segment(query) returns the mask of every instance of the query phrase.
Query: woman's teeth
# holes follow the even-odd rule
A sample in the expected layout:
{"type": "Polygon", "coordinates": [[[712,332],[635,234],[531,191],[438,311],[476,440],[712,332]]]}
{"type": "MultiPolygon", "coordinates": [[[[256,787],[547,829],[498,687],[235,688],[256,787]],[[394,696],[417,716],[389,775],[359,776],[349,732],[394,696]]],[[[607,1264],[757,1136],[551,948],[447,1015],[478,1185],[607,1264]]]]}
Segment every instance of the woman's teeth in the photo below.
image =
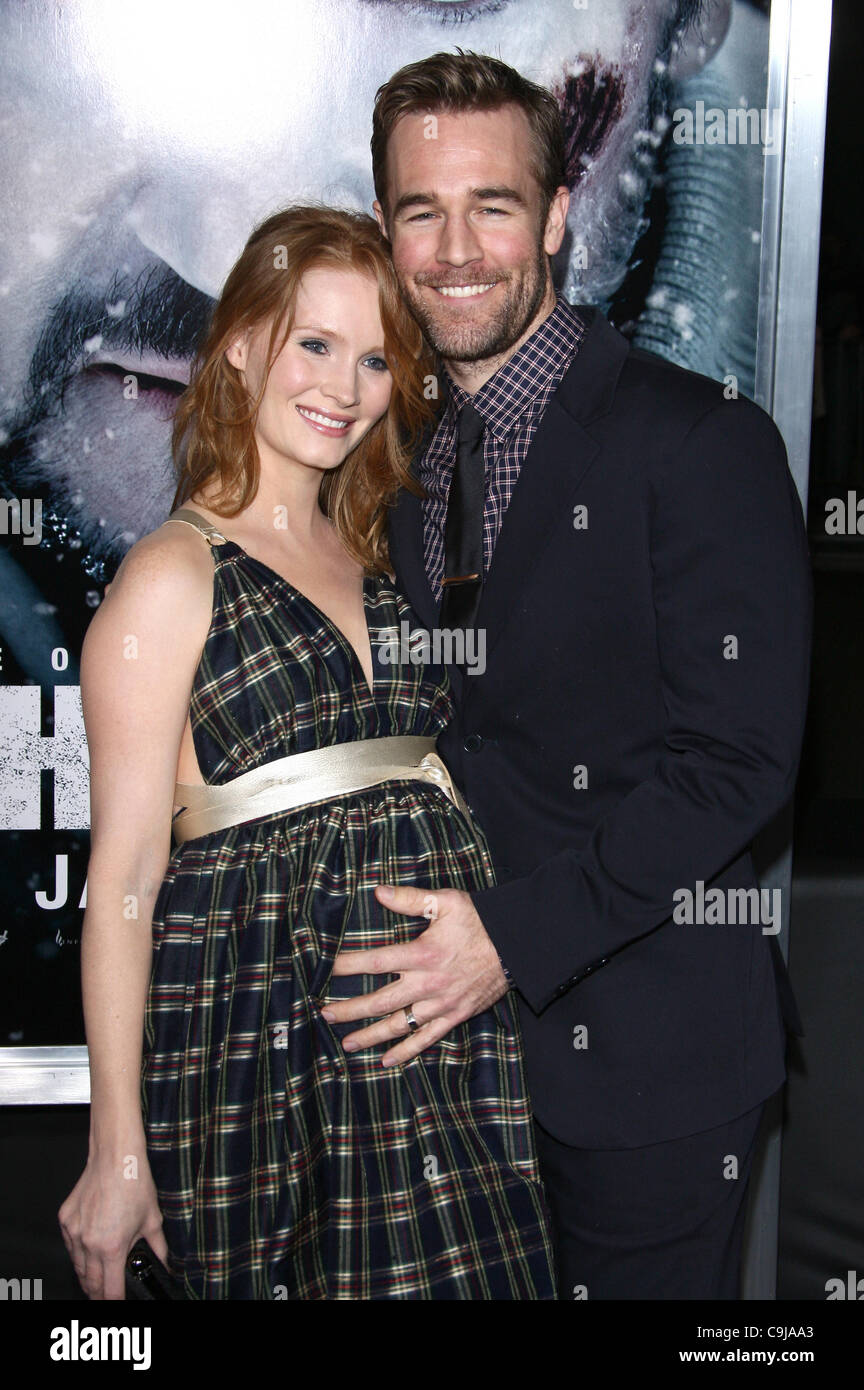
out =
{"type": "Polygon", "coordinates": [[[298,406],[298,412],[306,418],[314,422],[329,428],[346,430],[352,422],[351,420],[339,420],[309,409],[298,406]]]}

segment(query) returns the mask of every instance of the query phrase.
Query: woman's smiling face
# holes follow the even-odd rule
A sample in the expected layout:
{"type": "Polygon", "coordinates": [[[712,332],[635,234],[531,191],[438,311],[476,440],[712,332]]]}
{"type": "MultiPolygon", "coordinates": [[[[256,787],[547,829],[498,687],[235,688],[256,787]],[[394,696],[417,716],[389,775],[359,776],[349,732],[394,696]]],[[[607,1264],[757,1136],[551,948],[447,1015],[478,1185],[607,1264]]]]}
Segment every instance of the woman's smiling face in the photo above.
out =
{"type": "Polygon", "coordinates": [[[266,357],[271,327],[269,320],[235,341],[225,353],[230,363],[239,370],[251,398],[256,399],[263,388],[255,424],[256,442],[263,467],[284,466],[285,461],[323,471],[337,467],[388,409],[393,381],[386,361],[377,281],[358,271],[322,266],[309,269],[299,282],[292,328],[267,374],[266,357]]]}

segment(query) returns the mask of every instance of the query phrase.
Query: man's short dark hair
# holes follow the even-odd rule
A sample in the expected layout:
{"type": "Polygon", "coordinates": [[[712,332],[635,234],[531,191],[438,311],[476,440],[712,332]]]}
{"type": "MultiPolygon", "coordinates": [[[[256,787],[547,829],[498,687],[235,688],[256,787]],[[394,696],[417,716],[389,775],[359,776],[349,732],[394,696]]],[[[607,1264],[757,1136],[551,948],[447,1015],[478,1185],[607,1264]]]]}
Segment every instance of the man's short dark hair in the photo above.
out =
{"type": "Polygon", "coordinates": [[[387,150],[389,137],[398,119],[410,113],[454,113],[495,110],[513,104],[524,112],[530,128],[534,154],[533,168],[547,212],[556,188],[566,184],[564,140],[560,108],[550,91],[530,81],[499,59],[458,49],[455,53],[440,52],[400,68],[377,92],[373,114],[373,131],[371,143],[373,176],[376,195],[385,213],[387,208],[387,150]]]}

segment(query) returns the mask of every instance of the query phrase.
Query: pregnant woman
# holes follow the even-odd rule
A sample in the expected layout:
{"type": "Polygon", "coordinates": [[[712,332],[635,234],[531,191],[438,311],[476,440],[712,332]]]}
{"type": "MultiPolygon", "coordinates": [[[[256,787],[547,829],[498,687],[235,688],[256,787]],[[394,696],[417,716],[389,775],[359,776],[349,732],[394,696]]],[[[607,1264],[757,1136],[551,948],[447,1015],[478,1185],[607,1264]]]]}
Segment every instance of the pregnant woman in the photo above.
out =
{"type": "Polygon", "coordinates": [[[81,689],[91,762],[92,842],[82,952],[83,991],[92,1083],[90,1151],[86,1168],[58,1215],[82,1287],[91,1298],[122,1298],[127,1251],[142,1236],[194,1299],[554,1299],[549,1246],[514,1009],[508,995],[403,1066],[382,1066],[383,1047],[349,1055],[340,1042],[354,1025],[328,1026],[320,1005],[381,982],[331,974],[336,952],[405,942],[418,932],[417,920],[391,914],[374,896],[377,883],[471,889],[494,882],[487,847],[433,747],[453,708],[444,669],[392,660],[392,631],[417,621],[389,579],[385,537],[386,507],[407,477],[407,450],[426,418],[422,379],[431,367],[372,218],[321,208],[293,208],[272,217],[254,232],[226,283],[174,426],[179,485],[171,518],[129,551],[86,636],[81,689]]]}

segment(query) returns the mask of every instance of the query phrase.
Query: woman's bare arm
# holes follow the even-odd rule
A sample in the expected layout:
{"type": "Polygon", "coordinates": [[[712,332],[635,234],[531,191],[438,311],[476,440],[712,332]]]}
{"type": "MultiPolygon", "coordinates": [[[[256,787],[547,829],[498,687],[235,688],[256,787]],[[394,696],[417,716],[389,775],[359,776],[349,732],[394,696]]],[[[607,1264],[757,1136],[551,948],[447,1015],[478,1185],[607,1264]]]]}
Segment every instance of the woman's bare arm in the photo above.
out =
{"type": "Polygon", "coordinates": [[[82,701],[90,756],[91,838],[87,902],[82,937],[82,987],[91,1079],[90,1155],[83,1176],[60,1210],[60,1224],[83,1287],[91,1298],[123,1298],[123,1262],[130,1246],[142,1234],[164,1259],[165,1244],[146,1152],[140,1101],[143,1020],[152,959],[152,913],[171,851],[171,823],[178,755],[189,708],[192,683],[211,619],[213,564],[206,541],[188,528],[172,524],[143,539],[129,552],[89,628],[82,653],[82,701]]]}

